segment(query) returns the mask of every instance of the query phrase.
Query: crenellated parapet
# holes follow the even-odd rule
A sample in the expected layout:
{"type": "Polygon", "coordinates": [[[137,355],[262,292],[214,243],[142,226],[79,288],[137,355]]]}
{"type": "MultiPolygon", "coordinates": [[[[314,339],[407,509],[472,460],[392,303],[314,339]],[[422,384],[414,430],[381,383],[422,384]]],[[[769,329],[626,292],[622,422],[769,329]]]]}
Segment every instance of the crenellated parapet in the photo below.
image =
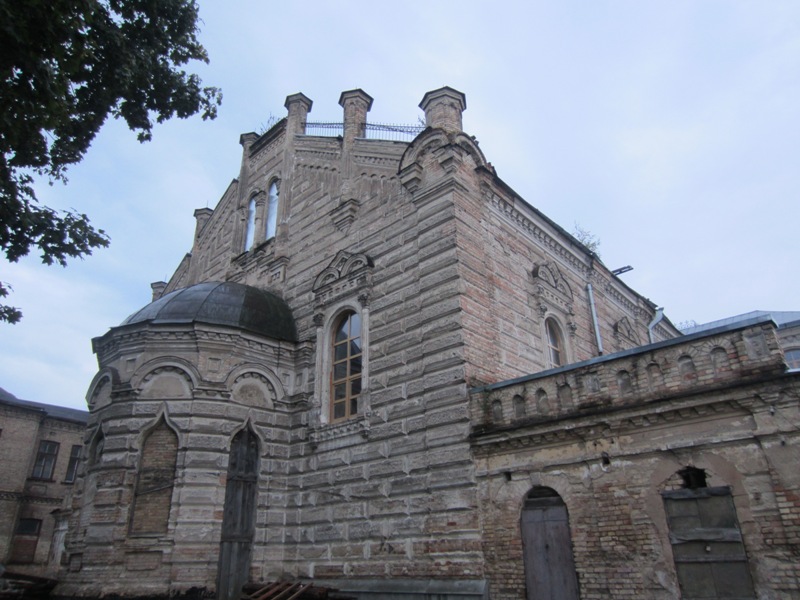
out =
{"type": "Polygon", "coordinates": [[[681,406],[706,402],[705,396],[760,382],[765,378],[779,376],[786,368],[772,321],[761,320],[640,347],[520,378],[472,390],[471,409],[474,442],[479,445],[507,435],[517,438],[525,435],[525,426],[540,427],[556,426],[559,430],[577,427],[576,423],[588,420],[619,420],[626,411],[639,409],[668,411],[670,402],[679,402],[681,406]]]}

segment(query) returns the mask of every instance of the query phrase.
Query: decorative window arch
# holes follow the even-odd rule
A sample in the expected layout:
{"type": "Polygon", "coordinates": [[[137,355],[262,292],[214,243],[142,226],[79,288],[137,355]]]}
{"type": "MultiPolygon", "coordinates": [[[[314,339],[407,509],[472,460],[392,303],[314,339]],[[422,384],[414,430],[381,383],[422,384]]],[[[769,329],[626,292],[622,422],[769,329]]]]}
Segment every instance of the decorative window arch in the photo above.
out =
{"type": "Polygon", "coordinates": [[[269,186],[268,193],[268,198],[266,206],[265,229],[265,240],[270,240],[276,236],[277,226],[277,218],[279,202],[279,180],[274,179],[269,186]]]}
{"type": "Polygon", "coordinates": [[[321,426],[342,422],[345,427],[335,429],[342,431],[354,431],[363,425],[365,419],[359,418],[369,411],[369,298],[372,285],[372,275],[373,263],[369,256],[361,253],[351,253],[343,250],[338,252],[329,265],[317,275],[312,289],[316,307],[319,312],[314,316],[317,343],[315,380],[317,384],[315,398],[318,418],[321,426]]]}
{"type": "Polygon", "coordinates": [[[244,251],[249,251],[253,246],[255,239],[256,204],[256,196],[252,196],[248,203],[244,247],[244,251]]]}
{"type": "Polygon", "coordinates": [[[347,310],[334,319],[331,340],[330,398],[330,422],[345,420],[359,414],[359,399],[362,387],[363,359],[362,323],[360,314],[353,310],[347,310]]]}
{"type": "Polygon", "coordinates": [[[178,436],[169,426],[162,415],[156,426],[148,432],[143,443],[131,512],[130,533],[134,535],[140,534],[167,533],[177,460],[178,436]]]}
{"type": "Polygon", "coordinates": [[[552,317],[548,317],[545,321],[545,329],[549,367],[553,368],[560,367],[567,363],[565,339],[562,328],[556,319],[552,317]]]}

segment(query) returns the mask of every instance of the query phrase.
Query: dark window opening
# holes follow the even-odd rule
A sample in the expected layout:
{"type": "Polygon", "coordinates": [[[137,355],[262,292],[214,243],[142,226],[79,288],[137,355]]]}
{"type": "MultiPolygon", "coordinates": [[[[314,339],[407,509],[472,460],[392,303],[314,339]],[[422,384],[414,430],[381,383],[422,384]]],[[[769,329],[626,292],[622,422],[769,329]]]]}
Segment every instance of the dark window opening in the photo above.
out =
{"type": "Polygon", "coordinates": [[[76,479],[78,467],[80,462],[81,452],[82,447],[79,445],[73,445],[71,449],[70,456],[64,481],[66,483],[73,483],[76,479]]]}
{"type": "Polygon", "coordinates": [[[59,447],[59,443],[51,441],[43,440],[40,443],[32,475],[32,479],[52,480],[54,470],[59,447]]]}
{"type": "Polygon", "coordinates": [[[692,490],[709,487],[707,485],[706,474],[704,470],[689,466],[679,471],[678,474],[683,480],[683,488],[692,490]]]}
{"type": "Polygon", "coordinates": [[[36,549],[41,529],[41,519],[21,518],[17,523],[11,546],[9,562],[19,564],[29,564],[34,562],[36,549]]]}

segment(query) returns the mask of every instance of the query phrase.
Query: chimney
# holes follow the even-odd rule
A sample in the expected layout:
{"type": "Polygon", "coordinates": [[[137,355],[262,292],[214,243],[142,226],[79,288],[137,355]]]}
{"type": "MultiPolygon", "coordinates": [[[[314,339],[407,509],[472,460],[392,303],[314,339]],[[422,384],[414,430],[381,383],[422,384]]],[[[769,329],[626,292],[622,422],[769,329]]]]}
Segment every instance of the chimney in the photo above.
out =
{"type": "Polygon", "coordinates": [[[345,143],[348,144],[358,137],[362,138],[366,136],[366,130],[367,114],[371,107],[374,99],[361,89],[356,89],[342,92],[338,103],[344,108],[344,135],[345,143]]]}
{"type": "Polygon", "coordinates": [[[161,298],[167,286],[167,283],[162,281],[151,283],[152,297],[152,301],[159,300],[157,299],[161,298]]]}
{"type": "Polygon", "coordinates": [[[305,134],[307,115],[311,110],[313,102],[302,93],[297,93],[286,97],[285,106],[288,112],[287,121],[287,133],[291,135],[294,134],[305,134]]]}
{"type": "Polygon", "coordinates": [[[466,108],[466,99],[464,94],[452,88],[446,86],[426,93],[419,106],[425,113],[426,126],[443,129],[452,132],[462,131],[462,113],[466,108]]]}
{"type": "Polygon", "coordinates": [[[196,219],[196,226],[194,238],[195,243],[196,243],[202,230],[207,222],[213,214],[213,209],[207,208],[203,208],[194,210],[194,215],[196,219]]]}

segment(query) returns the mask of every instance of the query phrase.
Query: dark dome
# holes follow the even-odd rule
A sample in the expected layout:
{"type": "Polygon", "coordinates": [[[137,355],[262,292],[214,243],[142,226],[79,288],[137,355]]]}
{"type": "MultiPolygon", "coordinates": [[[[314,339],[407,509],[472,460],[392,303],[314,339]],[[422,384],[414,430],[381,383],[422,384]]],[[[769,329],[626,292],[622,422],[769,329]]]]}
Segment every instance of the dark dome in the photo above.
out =
{"type": "Polygon", "coordinates": [[[290,308],[282,299],[271,293],[246,285],[230,282],[206,282],[171,292],[151,303],[127,318],[120,326],[146,322],[154,324],[172,324],[198,322],[219,325],[241,329],[278,340],[297,341],[297,332],[290,308]]]}

